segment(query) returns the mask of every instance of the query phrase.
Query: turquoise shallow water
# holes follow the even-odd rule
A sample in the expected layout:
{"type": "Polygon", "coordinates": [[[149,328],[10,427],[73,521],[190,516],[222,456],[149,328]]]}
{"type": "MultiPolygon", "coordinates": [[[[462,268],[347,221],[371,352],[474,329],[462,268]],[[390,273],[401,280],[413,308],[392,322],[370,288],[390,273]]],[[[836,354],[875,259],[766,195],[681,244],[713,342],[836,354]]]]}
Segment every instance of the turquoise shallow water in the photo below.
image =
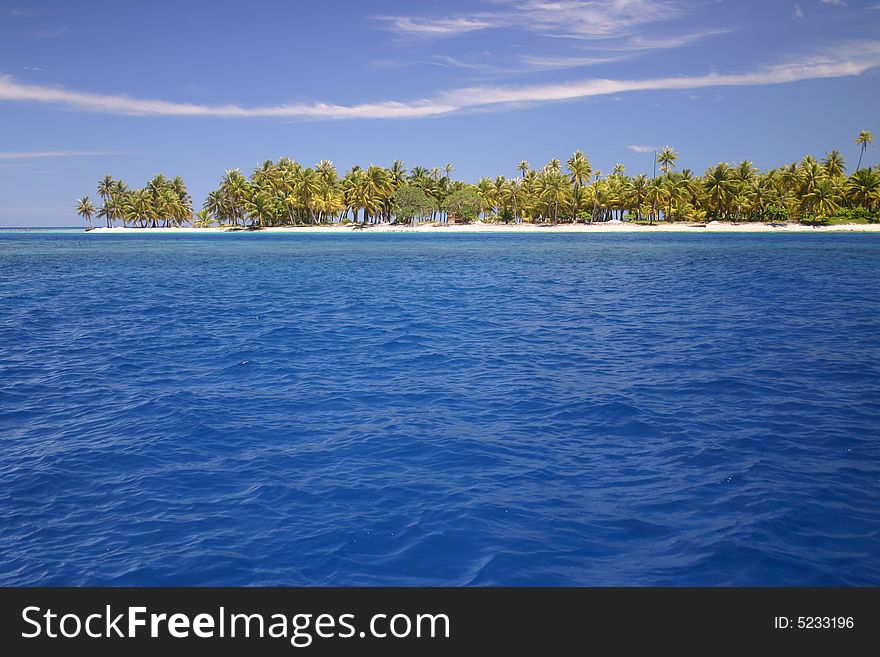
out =
{"type": "Polygon", "coordinates": [[[269,235],[133,236],[0,232],[0,584],[235,584],[440,585],[444,584],[877,585],[880,577],[880,235],[269,235]]]}

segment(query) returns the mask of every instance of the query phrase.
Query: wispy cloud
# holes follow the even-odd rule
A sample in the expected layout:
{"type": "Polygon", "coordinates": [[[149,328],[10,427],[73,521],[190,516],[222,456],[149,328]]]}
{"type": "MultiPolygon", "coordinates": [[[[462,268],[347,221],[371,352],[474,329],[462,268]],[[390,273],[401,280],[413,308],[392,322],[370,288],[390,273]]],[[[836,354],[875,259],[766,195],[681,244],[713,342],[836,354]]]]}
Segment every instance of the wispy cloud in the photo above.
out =
{"type": "Polygon", "coordinates": [[[822,3],[827,5],[836,6],[846,6],[847,3],[843,0],[821,0],[822,3]]]}
{"type": "Polygon", "coordinates": [[[658,146],[640,145],[627,145],[626,148],[634,152],[639,153],[650,153],[658,150],[658,146]]]}
{"type": "Polygon", "coordinates": [[[626,56],[591,57],[577,56],[538,56],[524,55],[520,60],[531,70],[547,70],[573,68],[591,66],[619,61],[626,58],[626,56]]]}
{"type": "Polygon", "coordinates": [[[634,28],[652,23],[671,20],[684,14],[688,3],[673,0],[495,0],[496,10],[447,17],[381,16],[376,18],[385,22],[389,29],[402,34],[452,36],[480,30],[503,28],[515,28],[547,35],[586,39],[620,37],[631,33],[634,28]]]}
{"type": "Polygon", "coordinates": [[[408,101],[393,100],[349,105],[322,103],[246,107],[238,105],[208,105],[83,92],[48,86],[22,83],[8,76],[0,76],[0,101],[25,101],[55,105],[83,111],[124,115],[237,118],[320,119],[392,119],[430,117],[468,110],[476,110],[556,102],[641,91],[674,90],[691,90],[708,87],[774,85],[804,80],[856,76],[880,64],[880,41],[852,43],[850,48],[830,55],[804,56],[790,62],[765,67],[745,73],[711,73],[693,76],[676,76],[645,79],[618,79],[594,78],[561,83],[514,86],[478,86],[448,90],[423,99],[408,101]]]}
{"type": "Polygon", "coordinates": [[[64,35],[69,29],[68,25],[61,26],[25,32],[25,35],[30,37],[47,39],[54,38],[64,35]]]}
{"type": "Polygon", "coordinates": [[[437,55],[422,61],[422,63],[439,66],[450,67],[472,70],[494,70],[494,67],[489,64],[477,62],[467,61],[463,59],[444,55],[437,55]]]}
{"type": "MultiPolygon", "coordinates": [[[[706,4],[706,0],[686,2],[682,0],[489,0],[489,10],[445,16],[377,16],[386,28],[403,37],[411,37],[421,42],[427,37],[436,38],[453,37],[486,30],[505,29],[555,40],[554,53],[542,52],[520,58],[518,66],[511,66],[509,59],[502,63],[483,62],[479,68],[505,74],[525,73],[551,69],[562,69],[606,63],[625,54],[631,55],[686,46],[707,37],[728,33],[729,29],[694,29],[683,32],[680,28],[672,29],[666,24],[706,4]],[[585,49],[597,51],[591,58],[576,49],[585,49]]],[[[465,65],[461,52],[438,54],[427,63],[440,63],[441,56],[448,58],[451,66],[457,65],[461,68],[478,68],[465,65]]]]}
{"type": "Polygon", "coordinates": [[[425,36],[453,36],[500,26],[492,21],[474,17],[448,18],[421,18],[401,16],[381,16],[376,18],[388,23],[389,28],[396,32],[424,37],[425,36]]]}
{"type": "Polygon", "coordinates": [[[648,36],[636,35],[619,42],[615,40],[608,42],[603,41],[598,47],[607,51],[628,51],[669,49],[682,47],[712,36],[716,36],[729,33],[729,29],[713,29],[693,32],[663,36],[652,35],[648,36]]]}
{"type": "Polygon", "coordinates": [[[123,153],[108,151],[71,151],[60,150],[56,151],[0,151],[0,160],[16,160],[46,158],[57,158],[71,157],[92,156],[118,155],[123,153]]]}
{"type": "Polygon", "coordinates": [[[802,10],[800,5],[796,3],[795,5],[794,3],[792,18],[800,19],[804,17],[804,14],[802,10]]]}

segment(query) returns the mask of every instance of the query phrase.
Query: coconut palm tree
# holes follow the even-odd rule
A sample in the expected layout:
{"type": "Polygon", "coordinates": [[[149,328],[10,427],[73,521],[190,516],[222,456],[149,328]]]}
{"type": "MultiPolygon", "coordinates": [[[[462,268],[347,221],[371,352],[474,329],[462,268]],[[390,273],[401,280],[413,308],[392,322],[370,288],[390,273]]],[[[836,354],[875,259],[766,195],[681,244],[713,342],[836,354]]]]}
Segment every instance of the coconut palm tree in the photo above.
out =
{"type": "Polygon", "coordinates": [[[644,174],[640,174],[628,180],[625,187],[625,198],[628,199],[627,204],[630,212],[635,211],[637,220],[641,220],[642,216],[642,209],[647,201],[648,181],[648,177],[644,174]]]}
{"type": "Polygon", "coordinates": [[[557,158],[553,158],[545,165],[544,170],[546,173],[555,174],[561,172],[562,168],[561,161],[557,158]]]}
{"type": "Polygon", "coordinates": [[[845,189],[850,199],[856,204],[870,210],[880,205],[880,171],[872,169],[861,169],[854,172],[847,181],[845,189]]]}
{"type": "Polygon", "coordinates": [[[316,170],[309,168],[301,169],[295,180],[294,188],[296,194],[300,201],[305,216],[309,223],[315,223],[314,211],[315,211],[314,201],[315,197],[319,194],[323,186],[323,181],[321,175],[316,170]]]}
{"type": "MultiPolygon", "coordinates": [[[[359,222],[391,221],[393,194],[406,184],[417,188],[431,200],[431,218],[443,218],[449,196],[465,189],[480,197],[480,212],[503,221],[576,219],[589,215],[590,221],[629,216],[640,219],[648,212],[652,222],[663,216],[669,221],[710,216],[738,221],[771,218],[807,220],[816,215],[830,215],[842,207],[866,211],[868,220],[880,207],[880,167],[859,167],[848,178],[843,157],[838,150],[831,150],[820,162],[810,155],[798,162],[761,172],[747,159],[734,167],[723,162],[708,168],[701,177],[688,170],[674,171],[679,155],[667,146],[654,157],[663,174],[650,180],[645,174],[627,177],[622,165],[615,165],[609,177],[594,168],[580,149],[564,163],[555,158],[536,171],[523,159],[517,166],[519,177],[488,177],[473,185],[451,179],[452,165],[430,169],[417,165],[409,173],[399,159],[388,166],[354,167],[341,179],[331,161],[323,160],[310,169],[286,157],[262,162],[247,178],[237,170],[226,171],[216,189],[207,194],[196,225],[257,223],[264,225],[322,223],[350,216],[359,222]]],[[[120,220],[124,226],[181,226],[193,220],[192,200],[182,178],[156,174],[141,189],[132,189],[107,174],[96,185],[102,203],[88,211],[87,197],[77,199],[76,212],[91,226],[93,217],[106,220],[108,227],[120,220]]],[[[858,141],[863,153],[873,140],[869,131],[862,131],[858,141]]]]}
{"type": "Polygon", "coordinates": [[[662,208],[668,197],[668,191],[665,187],[660,179],[654,178],[649,181],[647,185],[646,195],[646,199],[650,204],[652,209],[648,222],[653,223],[656,218],[656,212],[658,207],[662,208]]]}
{"type": "Polygon", "coordinates": [[[723,214],[728,214],[730,200],[736,191],[731,168],[725,163],[719,163],[705,172],[702,187],[709,206],[713,208],[716,216],[720,218],[723,214]]]}
{"type": "Polygon", "coordinates": [[[856,145],[860,145],[860,154],[856,170],[860,169],[862,158],[868,146],[872,144],[874,140],[872,133],[868,130],[861,130],[855,141],[856,145]]]}
{"type": "Polygon", "coordinates": [[[839,205],[837,201],[838,195],[838,189],[830,179],[825,178],[818,181],[805,198],[809,208],[820,216],[826,216],[831,215],[838,209],[839,205]]]}
{"type": "MultiPolygon", "coordinates": [[[[569,173],[569,181],[573,187],[573,194],[578,197],[578,192],[581,187],[589,182],[590,177],[592,173],[592,166],[585,154],[580,150],[576,150],[572,156],[566,161],[566,167],[569,173]]],[[[572,208],[572,221],[575,221],[577,217],[577,204],[575,203],[572,208]]]]}
{"type": "Polygon", "coordinates": [[[113,178],[108,173],[98,182],[97,191],[103,201],[107,200],[116,188],[116,184],[113,178]]]}
{"type": "Polygon", "coordinates": [[[832,178],[841,177],[845,175],[845,161],[841,153],[836,149],[829,152],[824,159],[822,163],[828,176],[832,178]]]}
{"type": "Polygon", "coordinates": [[[678,159],[678,155],[674,149],[666,145],[657,155],[656,159],[661,169],[664,173],[668,173],[671,169],[675,167],[675,163],[678,159]]]}
{"type": "Polygon", "coordinates": [[[567,201],[570,190],[569,184],[565,176],[558,172],[551,169],[542,177],[541,186],[541,198],[547,205],[548,209],[552,208],[551,216],[554,226],[558,221],[558,215],[559,205],[567,201]]]}
{"type": "Polygon", "coordinates": [[[90,229],[92,228],[92,218],[95,213],[95,208],[88,196],[85,196],[77,200],[77,204],[76,211],[78,215],[86,220],[90,229]]]}

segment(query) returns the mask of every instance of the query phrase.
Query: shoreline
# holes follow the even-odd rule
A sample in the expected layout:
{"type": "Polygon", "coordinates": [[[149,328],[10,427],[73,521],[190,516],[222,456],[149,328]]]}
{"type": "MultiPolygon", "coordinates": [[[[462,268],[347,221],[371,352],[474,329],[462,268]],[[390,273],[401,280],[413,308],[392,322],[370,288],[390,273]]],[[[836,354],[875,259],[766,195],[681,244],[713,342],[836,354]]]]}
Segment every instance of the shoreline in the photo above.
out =
{"type": "Polygon", "coordinates": [[[98,227],[84,231],[90,234],[208,234],[236,233],[249,234],[295,233],[326,234],[418,233],[435,234],[492,234],[615,233],[641,234],[660,233],[804,233],[855,232],[880,233],[880,224],[844,224],[828,226],[808,226],[797,224],[775,226],[759,222],[734,224],[722,222],[697,226],[685,223],[675,224],[656,224],[652,226],[628,223],[608,223],[589,224],[561,224],[556,226],[525,224],[465,224],[441,226],[426,224],[415,226],[375,225],[365,229],[353,230],[352,225],[294,226],[268,227],[257,230],[231,230],[225,227],[170,227],[148,228],[126,227],[98,227]]]}

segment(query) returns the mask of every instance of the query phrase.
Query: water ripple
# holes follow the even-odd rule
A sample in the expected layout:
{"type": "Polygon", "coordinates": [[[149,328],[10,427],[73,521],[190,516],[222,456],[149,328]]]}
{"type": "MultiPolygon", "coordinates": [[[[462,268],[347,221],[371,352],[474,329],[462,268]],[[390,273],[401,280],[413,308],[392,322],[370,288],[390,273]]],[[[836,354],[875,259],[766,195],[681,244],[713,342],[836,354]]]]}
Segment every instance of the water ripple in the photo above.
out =
{"type": "Polygon", "coordinates": [[[51,585],[325,585],[880,584],[880,238],[870,235],[266,236],[98,236],[24,233],[0,238],[0,584],[51,585]]]}

